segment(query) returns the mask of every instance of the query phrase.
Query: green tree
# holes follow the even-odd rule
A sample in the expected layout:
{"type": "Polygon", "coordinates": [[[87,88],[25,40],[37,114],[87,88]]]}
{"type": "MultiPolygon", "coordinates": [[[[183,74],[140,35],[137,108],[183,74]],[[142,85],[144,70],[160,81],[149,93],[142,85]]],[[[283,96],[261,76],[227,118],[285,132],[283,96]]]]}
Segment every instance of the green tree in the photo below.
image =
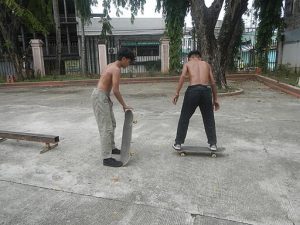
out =
{"type": "MultiPolygon", "coordinates": [[[[51,30],[54,24],[52,10],[52,1],[50,0],[22,0],[23,4],[26,8],[26,9],[30,11],[34,16],[43,26],[47,31],[48,32],[44,34],[46,34],[51,30]]],[[[29,29],[30,31],[34,32],[36,31],[30,28],[29,29]]]]}
{"type": "Polygon", "coordinates": [[[62,58],[62,50],[61,31],[60,20],[59,7],[58,0],[52,0],[53,14],[54,22],[55,26],[56,40],[56,60],[55,67],[56,73],[61,74],[62,72],[61,68],[62,58]]]}
{"type": "MultiPolygon", "coordinates": [[[[248,0],[225,0],[225,14],[222,26],[218,37],[214,34],[216,24],[222,7],[224,3],[224,0],[214,0],[210,7],[207,7],[204,0],[157,0],[158,9],[160,9],[162,4],[166,17],[167,29],[170,36],[171,45],[177,46],[177,37],[182,37],[182,33],[174,38],[172,34],[183,30],[184,18],[189,9],[190,10],[195,27],[197,37],[198,49],[202,53],[202,57],[211,63],[216,80],[219,87],[226,83],[225,76],[225,71],[230,61],[236,40],[240,38],[240,27],[243,25],[242,16],[247,10],[248,0]]],[[[133,18],[139,10],[143,11],[143,7],[146,1],[147,0],[113,0],[112,4],[119,7],[130,7],[133,18]]],[[[111,0],[104,0],[105,5],[110,7],[111,0]]],[[[171,50],[171,57],[175,57],[172,52],[171,50]]]]}
{"type": "Polygon", "coordinates": [[[197,1],[195,0],[191,0],[191,11],[192,17],[195,23],[195,26],[198,43],[198,47],[204,58],[212,64],[213,71],[218,85],[220,87],[226,83],[225,73],[231,59],[236,41],[241,37],[240,27],[243,26],[242,15],[247,11],[248,0],[225,0],[225,14],[221,28],[218,37],[213,33],[222,7],[224,2],[223,0],[214,0],[212,4],[209,8],[205,6],[204,0],[197,1]]]}
{"type": "Polygon", "coordinates": [[[165,17],[166,27],[168,36],[170,39],[170,71],[172,72],[181,70],[181,50],[183,33],[184,21],[186,15],[189,8],[189,4],[188,1],[164,0],[166,1],[158,1],[157,4],[156,10],[160,11],[162,7],[165,17]]]}
{"type": "Polygon", "coordinates": [[[82,74],[86,75],[86,58],[85,39],[85,34],[84,25],[89,22],[90,22],[91,14],[91,6],[97,4],[97,1],[95,0],[75,0],[76,9],[79,17],[81,21],[81,59],[82,65],[81,63],[82,70],[82,74]]]}
{"type": "Polygon", "coordinates": [[[8,54],[10,58],[11,62],[13,62],[16,73],[19,79],[25,79],[22,75],[22,53],[23,55],[22,49],[18,48],[18,35],[20,32],[22,26],[26,27],[27,29],[31,29],[43,33],[47,33],[47,30],[37,18],[33,14],[27,7],[28,1],[14,0],[0,0],[0,34],[1,38],[4,42],[4,49],[8,54]]]}
{"type": "Polygon", "coordinates": [[[254,0],[255,17],[260,21],[258,25],[257,34],[257,40],[256,47],[258,59],[259,66],[262,67],[263,71],[267,70],[268,55],[268,50],[272,41],[272,37],[275,31],[280,31],[283,26],[283,20],[281,11],[283,6],[283,0],[254,0]]]}
{"type": "Polygon", "coordinates": [[[111,18],[110,18],[109,14],[110,6],[110,2],[105,1],[104,0],[102,5],[104,8],[103,13],[103,17],[101,21],[102,23],[101,38],[104,40],[106,40],[107,36],[107,34],[112,34],[112,28],[113,28],[110,23],[111,18]]]}

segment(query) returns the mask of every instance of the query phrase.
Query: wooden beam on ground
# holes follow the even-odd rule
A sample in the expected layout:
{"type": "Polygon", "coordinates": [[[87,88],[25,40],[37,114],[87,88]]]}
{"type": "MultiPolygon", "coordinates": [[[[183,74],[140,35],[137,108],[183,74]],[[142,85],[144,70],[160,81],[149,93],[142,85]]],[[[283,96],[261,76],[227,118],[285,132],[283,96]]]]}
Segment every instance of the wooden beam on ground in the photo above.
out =
{"type": "Polygon", "coordinates": [[[30,133],[17,132],[7,131],[0,130],[0,142],[4,141],[7,139],[12,139],[28,141],[39,142],[45,143],[45,148],[39,153],[43,153],[54,148],[58,145],[59,140],[59,136],[49,135],[40,134],[30,133]],[[52,145],[49,144],[54,144],[52,145]]]}

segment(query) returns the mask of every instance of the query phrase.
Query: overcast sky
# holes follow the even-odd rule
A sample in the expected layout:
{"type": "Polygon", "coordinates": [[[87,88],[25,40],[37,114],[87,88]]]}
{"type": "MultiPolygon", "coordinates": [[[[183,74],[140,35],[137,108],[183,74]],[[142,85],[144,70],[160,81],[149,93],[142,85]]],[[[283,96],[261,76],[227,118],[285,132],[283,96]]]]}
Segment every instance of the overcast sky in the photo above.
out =
{"type": "MultiPolygon", "coordinates": [[[[144,8],[145,9],[143,15],[140,11],[136,17],[138,18],[140,17],[149,18],[157,18],[162,17],[161,11],[160,13],[155,13],[156,1],[157,0],[147,0],[145,5],[144,8]]],[[[92,7],[93,13],[101,13],[103,12],[102,1],[100,0],[98,0],[98,4],[96,7],[92,7]]],[[[130,18],[131,16],[130,10],[122,9],[123,13],[123,15],[120,15],[120,17],[125,18],[130,18]]],[[[191,17],[192,16],[188,15],[185,20],[187,27],[191,27],[192,26],[191,17]]],[[[116,11],[112,5],[111,13],[110,11],[110,17],[117,17],[116,15],[116,11]]],[[[213,1],[214,0],[205,0],[206,6],[209,7],[213,1]]],[[[224,6],[220,14],[219,19],[222,19],[224,15],[224,6]]],[[[252,4],[253,0],[249,0],[248,4],[248,8],[250,8],[252,4]]],[[[246,25],[251,20],[249,18],[245,20],[248,20],[250,20],[248,22],[246,21],[246,25]]]]}

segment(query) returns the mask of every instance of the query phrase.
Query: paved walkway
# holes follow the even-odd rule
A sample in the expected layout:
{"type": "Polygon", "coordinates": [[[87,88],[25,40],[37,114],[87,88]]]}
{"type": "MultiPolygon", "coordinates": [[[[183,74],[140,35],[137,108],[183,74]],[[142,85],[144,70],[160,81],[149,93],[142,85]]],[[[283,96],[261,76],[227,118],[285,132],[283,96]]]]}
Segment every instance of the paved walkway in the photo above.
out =
{"type": "MultiPolygon", "coordinates": [[[[182,94],[178,106],[171,105],[171,98],[175,89],[176,83],[134,84],[123,84],[121,90],[128,104],[135,108],[135,117],[139,123],[134,125],[132,148],[136,154],[127,167],[111,168],[102,166],[100,156],[98,131],[91,107],[90,96],[93,86],[71,87],[0,88],[0,130],[6,130],[59,135],[61,140],[57,148],[44,154],[39,154],[42,145],[39,143],[10,140],[0,143],[0,224],[47,224],[51,225],[56,224],[117,224],[198,225],[232,225],[248,224],[271,225],[287,225],[300,224],[300,120],[299,116],[300,100],[282,93],[274,91],[255,80],[235,83],[246,91],[242,95],[220,98],[221,110],[216,113],[216,120],[219,146],[226,147],[225,155],[215,159],[202,155],[180,157],[170,148],[175,136],[182,98],[182,94]]],[[[186,145],[205,145],[206,140],[200,115],[198,111],[191,120],[186,145]]],[[[120,106],[116,102],[115,113],[117,121],[116,142],[120,144],[123,119],[123,113],[120,106]]]]}

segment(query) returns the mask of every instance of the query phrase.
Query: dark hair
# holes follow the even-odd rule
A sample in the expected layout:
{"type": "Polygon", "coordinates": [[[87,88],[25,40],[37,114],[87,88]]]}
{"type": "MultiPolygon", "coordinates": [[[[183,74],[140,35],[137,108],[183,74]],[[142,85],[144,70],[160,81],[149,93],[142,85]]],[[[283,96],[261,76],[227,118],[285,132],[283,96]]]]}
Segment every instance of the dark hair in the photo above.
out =
{"type": "Polygon", "coordinates": [[[193,55],[199,55],[197,56],[201,57],[201,53],[197,50],[196,50],[189,52],[188,57],[189,58],[193,55]]]}
{"type": "Polygon", "coordinates": [[[133,52],[130,49],[126,48],[120,48],[118,52],[117,59],[117,60],[121,60],[124,57],[131,60],[132,63],[135,59],[135,56],[133,52]]]}

